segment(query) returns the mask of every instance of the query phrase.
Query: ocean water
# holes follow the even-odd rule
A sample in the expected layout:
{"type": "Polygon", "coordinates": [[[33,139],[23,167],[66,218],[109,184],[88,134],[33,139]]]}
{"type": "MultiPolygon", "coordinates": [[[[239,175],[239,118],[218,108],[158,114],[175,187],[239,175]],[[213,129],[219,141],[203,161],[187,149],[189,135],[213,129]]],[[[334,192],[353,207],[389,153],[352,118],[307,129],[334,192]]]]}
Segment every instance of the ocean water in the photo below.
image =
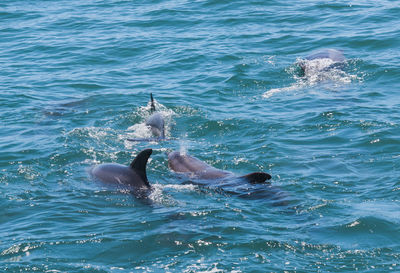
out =
{"type": "Polygon", "coordinates": [[[400,94],[400,7],[396,1],[210,1],[147,1],[99,0],[77,1],[15,1],[0,2],[0,272],[370,272],[399,272],[400,250],[400,94]],[[169,170],[166,153],[179,149],[214,166],[241,175],[258,170],[272,174],[271,184],[285,196],[286,205],[275,204],[270,198],[246,199],[228,193],[193,185],[169,170]],[[103,187],[91,179],[87,171],[92,165],[108,162],[129,164],[138,152],[147,147],[154,150],[147,168],[148,177],[154,189],[148,200],[140,200],[126,193],[103,187]],[[149,92],[154,94],[158,107],[165,118],[168,140],[157,142],[128,142],[126,138],[150,136],[143,120],[149,115],[149,92]],[[345,67],[340,69],[316,69],[325,63],[308,63],[311,72],[303,76],[297,63],[307,55],[325,48],[341,49],[346,57],[345,67]]]}

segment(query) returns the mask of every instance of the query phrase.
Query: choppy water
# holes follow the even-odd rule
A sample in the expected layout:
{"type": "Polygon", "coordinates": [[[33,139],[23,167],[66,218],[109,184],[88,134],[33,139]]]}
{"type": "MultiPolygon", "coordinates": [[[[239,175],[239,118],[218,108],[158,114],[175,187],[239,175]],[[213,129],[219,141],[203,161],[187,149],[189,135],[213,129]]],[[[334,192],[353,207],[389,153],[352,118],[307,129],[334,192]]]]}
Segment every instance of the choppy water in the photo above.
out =
{"type": "Polygon", "coordinates": [[[397,1],[230,1],[26,1],[0,2],[0,208],[0,270],[10,272],[283,272],[400,272],[400,204],[399,199],[400,145],[400,9],[397,1]],[[177,149],[184,150],[214,166],[240,174],[264,170],[272,175],[272,184],[280,188],[290,199],[290,206],[274,206],[267,200],[249,200],[183,183],[184,179],[169,171],[165,153],[177,149]],[[155,187],[150,204],[123,193],[103,188],[91,180],[86,170],[95,164],[105,162],[129,163],[140,150],[149,147],[154,149],[148,168],[148,178],[155,187]],[[296,62],[308,54],[322,48],[340,48],[347,58],[346,68],[300,77],[296,62]],[[127,142],[125,138],[148,136],[143,123],[149,113],[149,91],[153,93],[162,112],[166,117],[168,141],[144,143],[127,142]]]}

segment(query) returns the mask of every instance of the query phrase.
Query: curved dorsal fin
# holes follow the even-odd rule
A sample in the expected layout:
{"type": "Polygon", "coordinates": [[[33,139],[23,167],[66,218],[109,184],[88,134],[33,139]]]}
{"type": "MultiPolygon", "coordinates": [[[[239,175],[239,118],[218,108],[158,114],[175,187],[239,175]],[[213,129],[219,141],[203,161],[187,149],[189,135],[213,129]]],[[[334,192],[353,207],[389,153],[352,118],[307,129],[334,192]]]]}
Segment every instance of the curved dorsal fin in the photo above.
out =
{"type": "Polygon", "coordinates": [[[255,173],[251,173],[244,176],[239,177],[245,179],[250,183],[255,184],[259,183],[263,183],[267,180],[271,179],[271,177],[268,173],[260,172],[253,172],[255,173]]]}
{"type": "Polygon", "coordinates": [[[151,186],[150,185],[147,179],[146,170],[146,166],[148,159],[152,153],[152,149],[146,149],[142,151],[141,151],[132,162],[131,161],[130,168],[131,168],[137,173],[147,186],[151,186]]]}
{"type": "Polygon", "coordinates": [[[152,93],[150,93],[151,103],[151,111],[152,113],[155,112],[156,109],[155,108],[154,101],[152,93]]]}

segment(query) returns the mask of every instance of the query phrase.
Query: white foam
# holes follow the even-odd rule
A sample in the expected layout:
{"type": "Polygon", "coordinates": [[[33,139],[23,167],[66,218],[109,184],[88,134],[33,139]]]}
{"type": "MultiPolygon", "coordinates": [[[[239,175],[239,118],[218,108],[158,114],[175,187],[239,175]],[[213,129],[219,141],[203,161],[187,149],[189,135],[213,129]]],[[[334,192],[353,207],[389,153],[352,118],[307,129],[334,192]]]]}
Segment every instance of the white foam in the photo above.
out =
{"type": "Polygon", "coordinates": [[[165,185],[161,184],[152,184],[152,191],[148,197],[153,203],[158,204],[165,206],[173,206],[177,204],[177,201],[172,198],[172,197],[165,193],[164,192],[165,189],[172,189],[179,192],[186,191],[195,191],[197,188],[197,186],[188,184],[189,185],[169,184],[165,185]]]}
{"type": "Polygon", "coordinates": [[[293,75],[295,82],[291,85],[286,87],[278,88],[271,89],[265,92],[262,96],[264,98],[269,98],[276,94],[284,92],[291,92],[303,89],[303,88],[315,86],[317,84],[324,83],[324,88],[333,90],[337,90],[337,88],[345,84],[349,84],[353,81],[358,79],[358,75],[353,75],[339,68],[335,68],[334,66],[336,62],[328,58],[324,58],[320,59],[307,60],[299,59],[297,60],[296,64],[287,69],[288,73],[293,75]],[[300,65],[304,71],[304,75],[300,76],[298,71],[300,65]]]}
{"type": "Polygon", "coordinates": [[[336,62],[328,58],[321,58],[323,59],[303,60],[302,63],[303,67],[305,76],[307,77],[311,77],[316,74],[318,74],[328,68],[336,62]]]}
{"type": "Polygon", "coordinates": [[[271,89],[265,92],[262,96],[264,98],[269,98],[278,93],[286,92],[291,91],[293,91],[301,89],[304,85],[305,84],[300,84],[296,83],[290,86],[281,88],[277,88],[271,89]]]}
{"type": "Polygon", "coordinates": [[[124,137],[133,138],[148,138],[152,137],[151,130],[150,132],[149,126],[148,126],[144,123],[140,123],[130,126],[127,130],[127,135],[124,137]]]}
{"type": "MultiPolygon", "coordinates": [[[[211,265],[206,265],[204,262],[204,258],[202,258],[198,260],[197,259],[196,264],[191,265],[182,272],[194,272],[192,271],[199,273],[213,273],[224,272],[224,270],[217,268],[218,264],[219,263],[214,263],[211,265]]],[[[237,271],[235,272],[239,272],[241,271],[237,271]]]]}
{"type": "Polygon", "coordinates": [[[189,184],[185,185],[173,184],[168,184],[163,186],[165,188],[173,189],[180,192],[183,191],[195,191],[198,187],[195,185],[189,184]]]}
{"type": "MultiPolygon", "coordinates": [[[[140,123],[135,124],[127,128],[125,135],[120,135],[118,139],[149,139],[153,137],[151,132],[150,127],[145,124],[146,119],[151,115],[151,102],[149,102],[148,105],[139,107],[136,113],[144,120],[140,123]]],[[[176,114],[173,110],[168,108],[154,100],[154,104],[156,109],[158,113],[160,113],[164,120],[165,124],[165,135],[168,136],[170,135],[170,129],[173,122],[172,117],[176,114]]],[[[125,141],[125,145],[127,148],[131,148],[133,144],[129,141],[125,141]]]]}
{"type": "Polygon", "coordinates": [[[163,185],[157,184],[152,184],[152,190],[149,196],[147,197],[155,204],[157,204],[165,206],[172,206],[174,205],[178,202],[171,198],[167,195],[163,193],[163,189],[164,189],[163,185]]]}

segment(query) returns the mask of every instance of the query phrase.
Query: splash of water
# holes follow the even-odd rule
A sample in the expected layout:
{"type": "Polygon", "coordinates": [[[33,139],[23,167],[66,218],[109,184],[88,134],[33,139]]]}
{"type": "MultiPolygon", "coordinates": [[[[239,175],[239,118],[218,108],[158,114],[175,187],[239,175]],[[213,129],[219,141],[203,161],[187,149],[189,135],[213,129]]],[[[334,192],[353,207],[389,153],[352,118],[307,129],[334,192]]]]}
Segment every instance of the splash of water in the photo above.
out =
{"type": "MultiPolygon", "coordinates": [[[[138,123],[131,126],[127,128],[125,135],[120,135],[120,139],[144,139],[148,138],[149,139],[153,137],[151,132],[150,127],[145,124],[146,119],[151,116],[151,102],[149,101],[147,105],[139,107],[137,111],[137,115],[141,117],[143,121],[142,123],[138,123]]],[[[173,117],[176,113],[171,109],[169,109],[154,99],[154,104],[157,112],[161,114],[164,119],[165,125],[165,135],[169,137],[172,123],[173,123],[173,117]]],[[[128,148],[133,144],[128,141],[127,140],[125,144],[128,148]]]]}
{"type": "Polygon", "coordinates": [[[179,142],[179,151],[181,155],[185,155],[187,154],[187,150],[188,146],[186,139],[182,138],[179,142]]]}
{"type": "Polygon", "coordinates": [[[316,59],[310,60],[298,59],[296,63],[287,69],[287,72],[292,75],[295,82],[291,85],[286,87],[270,89],[263,94],[263,98],[269,98],[278,93],[287,92],[291,92],[314,86],[321,83],[324,83],[326,88],[334,90],[343,85],[348,84],[360,78],[356,75],[342,69],[348,64],[346,63],[339,63],[327,58],[320,59],[316,59]],[[302,67],[302,73],[299,73],[299,67],[302,67]]]}

